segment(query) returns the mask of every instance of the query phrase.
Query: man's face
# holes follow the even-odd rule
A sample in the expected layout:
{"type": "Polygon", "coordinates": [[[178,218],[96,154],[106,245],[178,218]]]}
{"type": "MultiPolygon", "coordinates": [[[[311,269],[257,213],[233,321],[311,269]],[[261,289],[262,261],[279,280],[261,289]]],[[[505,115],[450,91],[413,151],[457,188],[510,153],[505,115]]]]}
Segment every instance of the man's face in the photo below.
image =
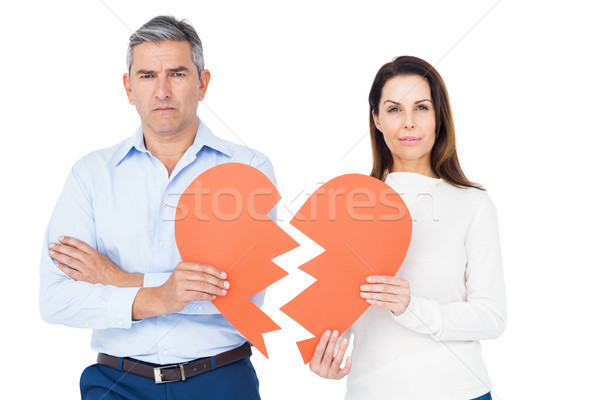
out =
{"type": "Polygon", "coordinates": [[[199,78],[197,69],[192,59],[190,42],[163,41],[157,43],[147,42],[141,43],[133,47],[133,61],[129,74],[124,74],[123,81],[130,103],[136,106],[137,111],[140,116],[144,132],[162,135],[171,135],[181,133],[196,126],[196,114],[199,101],[203,100],[210,78],[210,73],[205,69],[199,78]]]}

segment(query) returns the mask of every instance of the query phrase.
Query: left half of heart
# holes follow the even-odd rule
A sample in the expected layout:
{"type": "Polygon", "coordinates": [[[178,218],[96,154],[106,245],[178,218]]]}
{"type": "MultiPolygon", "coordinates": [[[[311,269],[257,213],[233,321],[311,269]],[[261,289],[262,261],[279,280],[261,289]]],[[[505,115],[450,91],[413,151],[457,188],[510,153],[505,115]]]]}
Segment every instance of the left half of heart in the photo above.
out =
{"type": "Polygon", "coordinates": [[[211,168],[195,178],[180,197],[175,220],[175,238],[182,260],[210,265],[226,272],[231,286],[226,296],[219,296],[211,302],[233,326],[266,357],[269,357],[262,334],[280,329],[278,325],[249,299],[264,290],[288,274],[271,260],[298,247],[297,243],[267,215],[279,201],[281,197],[273,183],[261,172],[250,166],[238,163],[226,163],[211,168]]]}

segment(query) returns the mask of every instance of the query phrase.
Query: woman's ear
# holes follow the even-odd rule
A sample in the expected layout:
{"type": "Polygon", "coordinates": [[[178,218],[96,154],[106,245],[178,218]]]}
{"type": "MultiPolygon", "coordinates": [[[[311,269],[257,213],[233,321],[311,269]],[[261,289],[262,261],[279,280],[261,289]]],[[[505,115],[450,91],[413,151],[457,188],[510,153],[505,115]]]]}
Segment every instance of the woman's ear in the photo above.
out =
{"type": "Polygon", "coordinates": [[[372,115],[374,123],[377,129],[381,132],[382,132],[382,129],[378,115],[378,113],[377,115],[373,109],[372,111],[372,115]]]}

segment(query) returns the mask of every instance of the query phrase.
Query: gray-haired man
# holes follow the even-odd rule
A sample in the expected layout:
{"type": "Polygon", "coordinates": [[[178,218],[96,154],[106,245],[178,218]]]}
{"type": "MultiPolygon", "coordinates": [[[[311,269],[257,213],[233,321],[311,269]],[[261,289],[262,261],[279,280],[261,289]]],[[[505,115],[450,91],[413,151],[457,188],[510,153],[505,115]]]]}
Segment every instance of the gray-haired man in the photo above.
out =
{"type": "MultiPolygon", "coordinates": [[[[41,266],[40,308],[43,318],[48,322],[93,329],[92,347],[99,352],[98,363],[87,368],[81,376],[81,392],[84,399],[149,398],[258,399],[258,380],[249,359],[250,347],[242,335],[225,320],[210,301],[226,294],[229,287],[225,273],[212,266],[182,262],[175,243],[173,224],[178,198],[192,180],[208,168],[227,162],[245,163],[259,169],[275,182],[271,161],[261,153],[217,138],[196,116],[198,102],[204,98],[211,75],[204,67],[201,42],[192,26],[172,17],[160,16],[149,21],[131,36],[127,56],[128,72],[122,76],[129,103],[134,104],[141,119],[141,126],[132,137],[112,147],[90,153],[74,165],[48,225],[45,242],[50,250],[42,255],[41,266]]],[[[252,299],[261,304],[262,295],[252,299]]]]}

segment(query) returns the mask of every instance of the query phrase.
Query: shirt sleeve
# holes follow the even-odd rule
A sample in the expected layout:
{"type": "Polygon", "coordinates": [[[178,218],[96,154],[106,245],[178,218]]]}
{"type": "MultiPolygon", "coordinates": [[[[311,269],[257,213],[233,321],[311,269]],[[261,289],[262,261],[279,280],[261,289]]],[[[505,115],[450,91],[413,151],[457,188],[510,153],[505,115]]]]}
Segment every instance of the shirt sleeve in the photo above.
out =
{"type": "Polygon", "coordinates": [[[397,322],[414,331],[432,336],[435,340],[446,341],[479,340],[498,338],[506,326],[506,298],[501,256],[496,209],[487,194],[472,221],[465,236],[465,248],[467,259],[465,278],[467,293],[467,301],[441,304],[434,300],[416,297],[411,297],[408,308],[402,315],[393,317],[397,322]]]}
{"type": "Polygon", "coordinates": [[[129,328],[132,323],[132,305],[139,288],[119,288],[114,286],[88,283],[74,280],[65,275],[55,264],[48,254],[48,243],[58,242],[58,238],[63,235],[75,237],[97,249],[94,216],[92,202],[84,183],[77,171],[77,163],[69,175],[52,215],[46,231],[40,265],[40,284],[39,299],[41,316],[46,322],[61,324],[72,327],[100,329],[111,328],[129,328]]]}

